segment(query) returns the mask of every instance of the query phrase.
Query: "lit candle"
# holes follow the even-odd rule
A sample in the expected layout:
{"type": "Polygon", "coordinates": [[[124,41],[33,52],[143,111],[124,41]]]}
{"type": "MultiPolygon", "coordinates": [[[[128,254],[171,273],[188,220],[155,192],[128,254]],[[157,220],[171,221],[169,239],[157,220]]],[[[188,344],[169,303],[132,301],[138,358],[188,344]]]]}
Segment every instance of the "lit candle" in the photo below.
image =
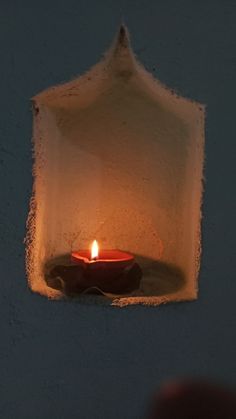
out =
{"type": "Polygon", "coordinates": [[[98,241],[94,240],[90,250],[81,250],[72,252],[71,257],[73,263],[80,266],[83,270],[87,287],[97,287],[106,292],[126,292],[138,288],[142,274],[140,269],[134,261],[134,256],[130,253],[119,250],[113,250],[115,249],[107,250],[99,249],[98,241]]]}
{"type": "Polygon", "coordinates": [[[94,240],[91,246],[91,250],[81,250],[72,252],[72,261],[89,269],[89,272],[96,276],[100,276],[100,274],[111,279],[111,275],[116,276],[122,272],[126,268],[132,265],[134,261],[134,257],[129,253],[118,250],[99,250],[98,241],[94,240]]]}
{"type": "Polygon", "coordinates": [[[91,247],[91,260],[96,260],[98,257],[99,253],[99,249],[98,244],[96,240],[94,240],[91,247]]]}

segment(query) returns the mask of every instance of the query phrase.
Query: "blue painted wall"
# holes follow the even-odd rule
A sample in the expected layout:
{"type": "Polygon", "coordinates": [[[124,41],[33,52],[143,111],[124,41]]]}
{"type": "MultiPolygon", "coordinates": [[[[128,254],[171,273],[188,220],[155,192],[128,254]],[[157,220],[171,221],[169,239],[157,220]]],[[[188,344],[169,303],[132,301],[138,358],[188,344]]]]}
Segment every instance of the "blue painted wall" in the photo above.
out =
{"type": "Polygon", "coordinates": [[[85,419],[131,419],[144,417],[145,408],[151,392],[167,378],[186,375],[201,375],[235,383],[236,379],[235,356],[236,344],[235,321],[236,265],[236,195],[234,191],[236,182],[235,95],[236,59],[236,9],[234,0],[161,0],[157,1],[135,0],[120,1],[110,0],[39,0],[0,0],[0,48],[1,54],[0,77],[0,272],[0,417],[6,419],[78,418],[85,419]],[[177,304],[156,308],[135,307],[119,309],[81,305],[74,303],[52,302],[31,293],[27,287],[24,266],[24,249],[23,240],[32,181],[31,174],[31,120],[30,97],[47,87],[69,79],[82,73],[98,60],[109,45],[123,16],[130,30],[133,47],[139,58],[150,71],[162,81],[183,95],[207,104],[205,192],[203,210],[203,254],[200,278],[200,296],[198,302],[177,304]]]}

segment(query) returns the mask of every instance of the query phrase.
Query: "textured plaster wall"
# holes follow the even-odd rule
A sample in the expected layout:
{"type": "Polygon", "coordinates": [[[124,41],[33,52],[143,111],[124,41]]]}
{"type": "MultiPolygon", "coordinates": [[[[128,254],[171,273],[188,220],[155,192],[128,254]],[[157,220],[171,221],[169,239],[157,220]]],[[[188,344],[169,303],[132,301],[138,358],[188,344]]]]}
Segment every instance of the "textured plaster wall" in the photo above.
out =
{"type": "Polygon", "coordinates": [[[235,352],[236,348],[235,319],[236,264],[235,251],[236,224],[235,219],[236,197],[233,191],[236,180],[235,158],[236,152],[235,130],[236,12],[234,1],[193,0],[127,1],[31,1],[27,0],[7,2],[3,0],[0,7],[0,40],[1,56],[0,79],[1,90],[0,101],[1,110],[0,135],[0,264],[1,268],[0,309],[0,417],[5,419],[80,418],[85,419],[136,418],[143,417],[149,394],[167,378],[185,375],[201,375],[222,379],[230,383],[236,383],[235,352]],[[26,284],[23,240],[31,186],[31,116],[29,98],[45,88],[82,73],[98,60],[110,42],[123,15],[129,27],[135,52],[148,70],[166,84],[177,89],[182,95],[207,104],[206,147],[206,186],[203,209],[203,254],[200,278],[200,297],[198,301],[154,308],[136,307],[121,309],[80,305],[76,303],[52,302],[30,292],[26,284]]]}

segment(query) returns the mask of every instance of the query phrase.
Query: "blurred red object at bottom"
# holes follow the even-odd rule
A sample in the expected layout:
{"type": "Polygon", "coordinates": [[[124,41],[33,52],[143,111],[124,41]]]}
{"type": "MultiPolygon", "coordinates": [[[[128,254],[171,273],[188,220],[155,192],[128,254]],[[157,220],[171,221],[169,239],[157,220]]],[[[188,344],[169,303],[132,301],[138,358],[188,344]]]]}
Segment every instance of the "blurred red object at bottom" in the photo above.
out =
{"type": "Polygon", "coordinates": [[[167,384],[164,385],[158,394],[154,396],[150,409],[148,419],[236,419],[236,393],[221,386],[204,381],[185,380],[186,381],[178,381],[167,384]]]}

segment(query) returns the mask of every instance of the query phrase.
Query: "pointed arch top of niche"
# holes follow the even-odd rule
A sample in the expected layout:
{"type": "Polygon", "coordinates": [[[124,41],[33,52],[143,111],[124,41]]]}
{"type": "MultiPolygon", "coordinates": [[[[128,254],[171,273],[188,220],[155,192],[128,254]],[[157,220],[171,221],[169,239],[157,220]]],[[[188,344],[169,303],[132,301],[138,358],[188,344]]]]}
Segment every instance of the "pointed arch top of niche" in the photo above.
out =
{"type": "Polygon", "coordinates": [[[124,249],[134,254],[142,269],[143,275],[139,289],[126,295],[106,296],[113,305],[142,304],[156,305],[167,302],[196,299],[201,248],[200,231],[203,163],[204,159],[204,105],[178,96],[155,79],[137,60],[131,48],[127,28],[122,25],[112,46],[101,61],[83,75],[67,83],[47,89],[33,98],[34,110],[33,138],[35,155],[34,172],[34,186],[28,223],[26,246],[26,261],[29,284],[33,290],[51,298],[63,298],[65,294],[63,286],[50,287],[47,278],[50,263],[78,248],[87,248],[92,239],[97,238],[104,248],[124,249]]]}

